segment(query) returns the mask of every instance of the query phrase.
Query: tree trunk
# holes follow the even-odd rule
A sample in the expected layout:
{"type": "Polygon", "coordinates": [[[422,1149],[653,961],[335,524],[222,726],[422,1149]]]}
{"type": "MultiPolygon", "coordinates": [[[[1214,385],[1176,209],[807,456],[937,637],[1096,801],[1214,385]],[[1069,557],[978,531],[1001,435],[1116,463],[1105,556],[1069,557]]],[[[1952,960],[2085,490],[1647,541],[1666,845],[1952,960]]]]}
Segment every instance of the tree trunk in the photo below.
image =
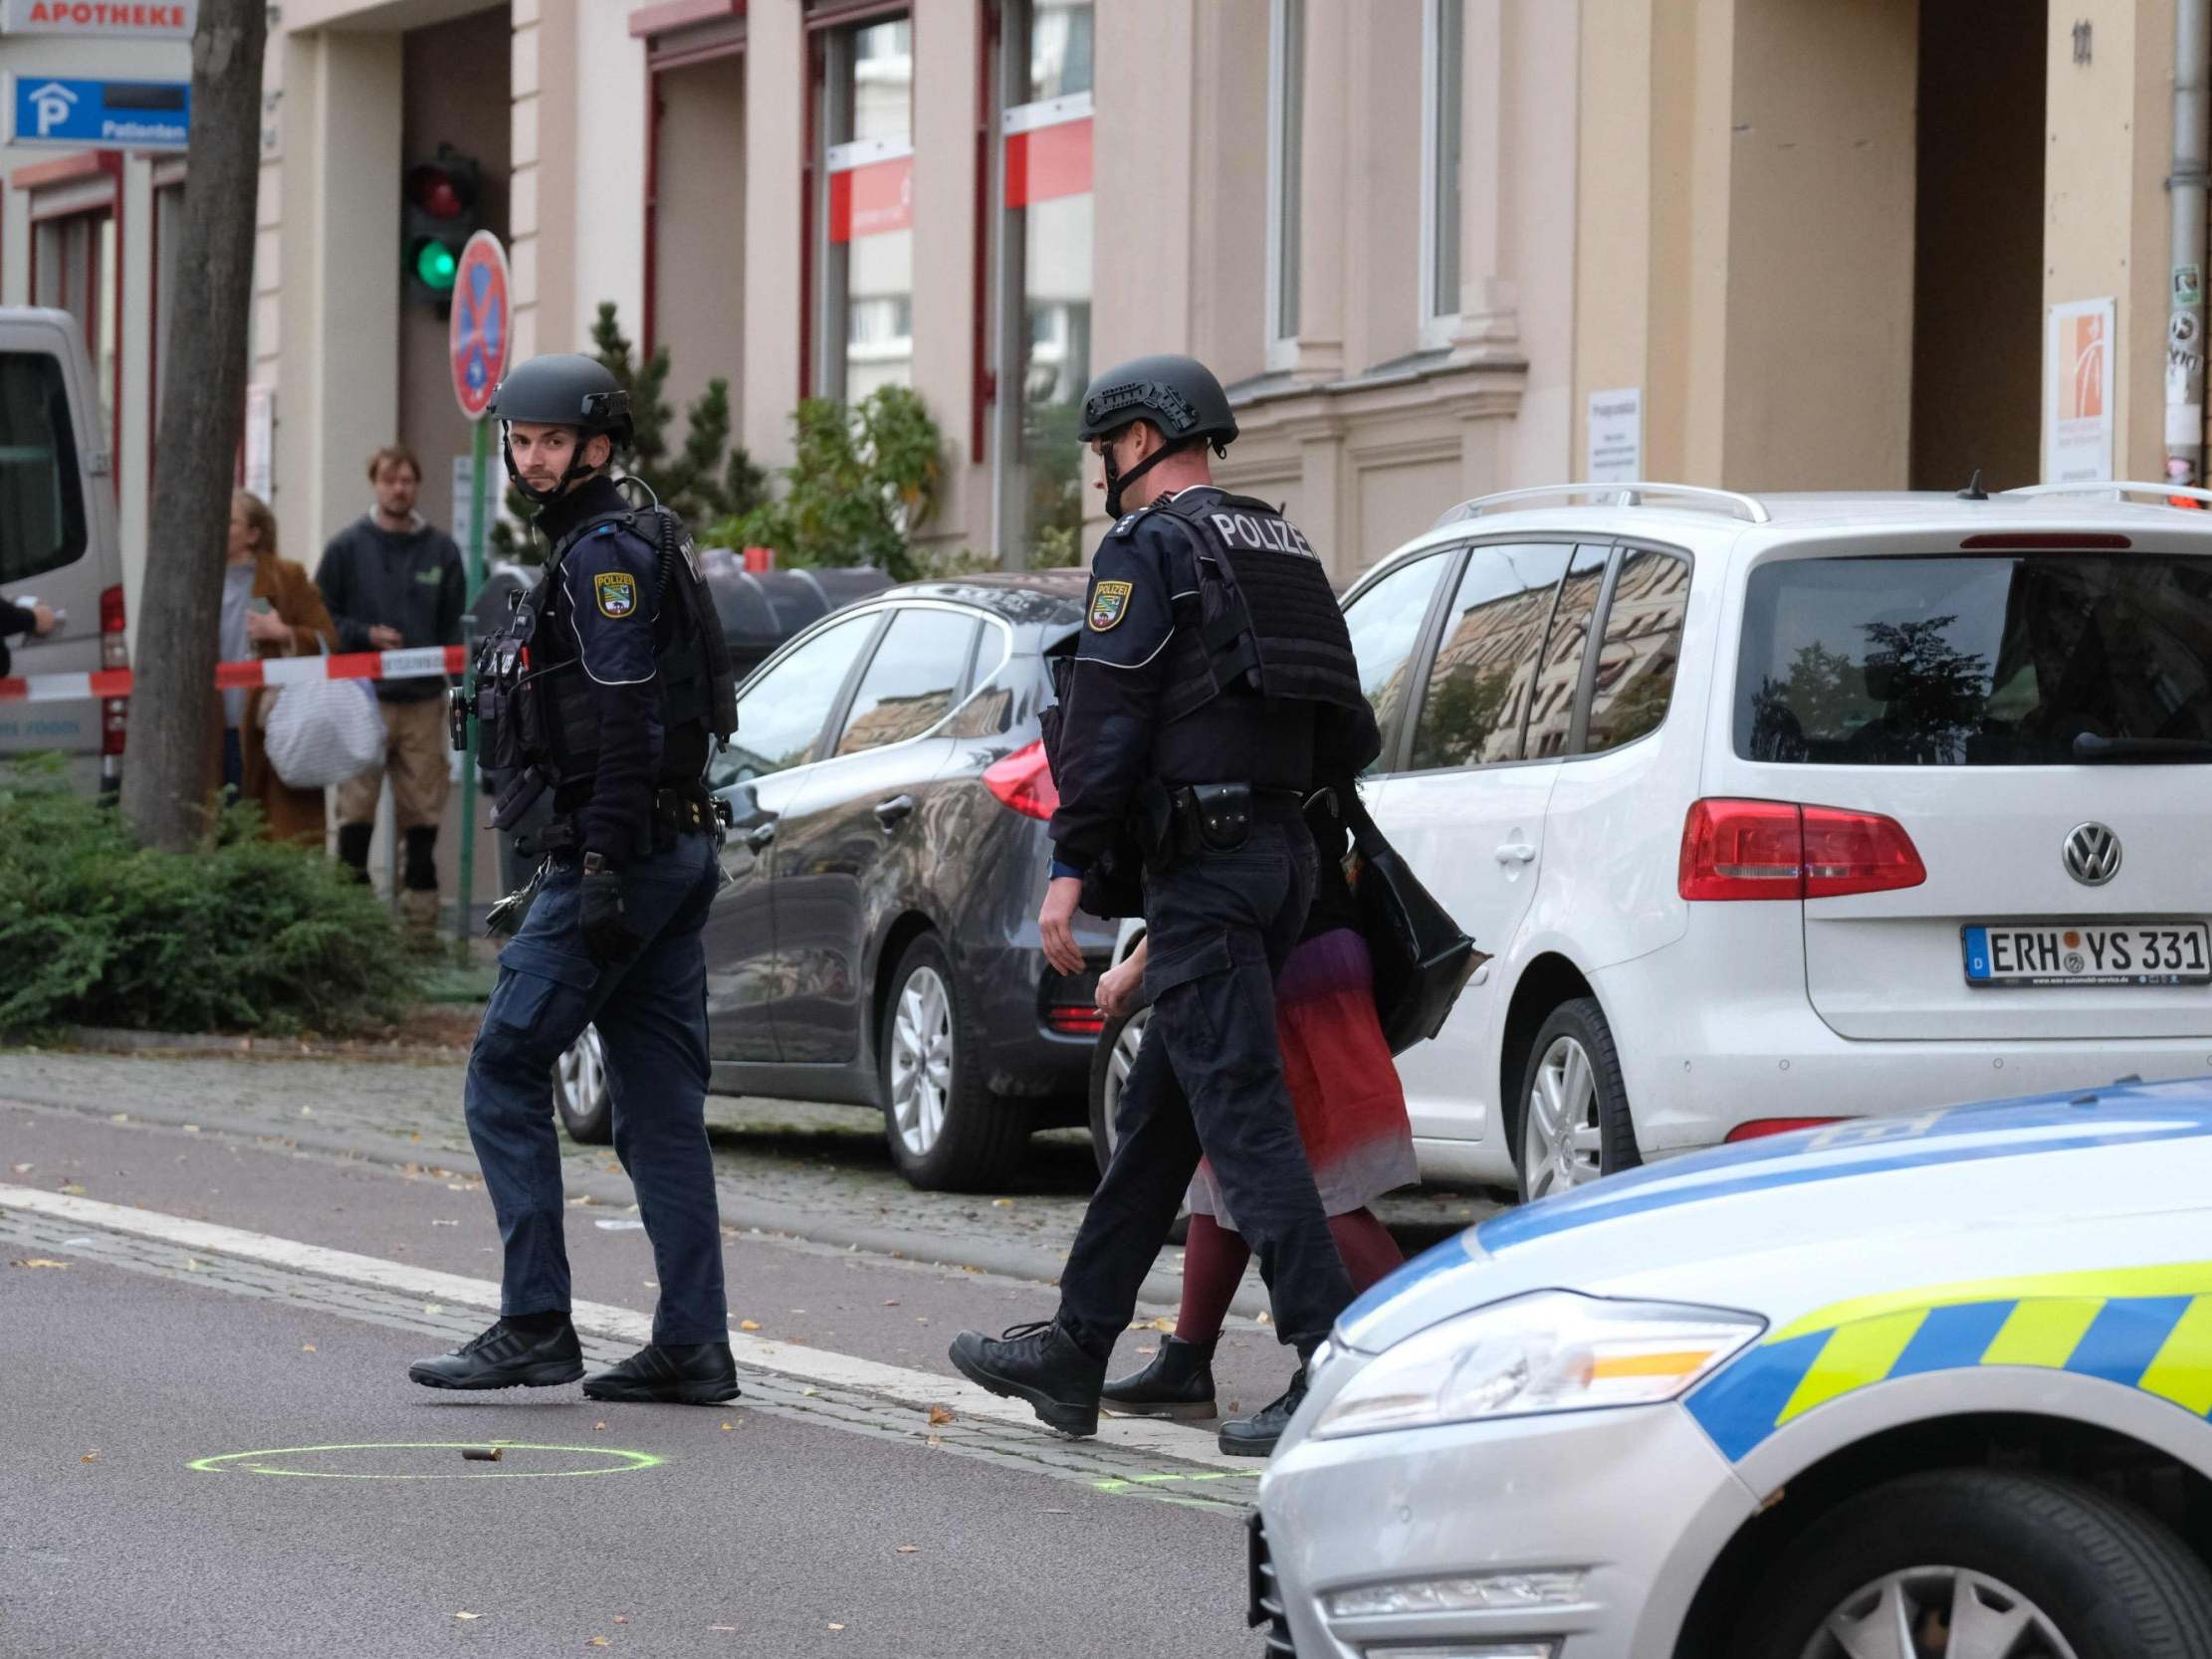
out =
{"type": "Polygon", "coordinates": [[[175,265],[175,326],[160,377],[162,391],[144,581],[139,598],[138,645],[123,771],[121,809],[142,843],[172,850],[189,849],[203,830],[209,726],[220,713],[214,681],[230,500],[242,423],[258,183],[267,0],[202,0],[192,44],[191,122],[181,241],[175,265]]]}

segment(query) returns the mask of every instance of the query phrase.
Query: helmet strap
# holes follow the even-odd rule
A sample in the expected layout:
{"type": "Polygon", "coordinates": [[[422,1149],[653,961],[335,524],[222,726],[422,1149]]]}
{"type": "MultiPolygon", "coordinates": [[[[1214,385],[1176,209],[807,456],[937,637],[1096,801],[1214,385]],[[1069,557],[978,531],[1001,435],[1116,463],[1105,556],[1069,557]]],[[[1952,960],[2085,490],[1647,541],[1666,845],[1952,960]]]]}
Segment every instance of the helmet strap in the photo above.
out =
{"type": "Polygon", "coordinates": [[[1105,449],[1102,459],[1106,489],[1105,507],[1108,518],[1122,518],[1124,505],[1123,495],[1125,488],[1168,457],[1188,447],[1187,443],[1169,442],[1125,473],[1118,471],[1111,445],[1105,449]]]}

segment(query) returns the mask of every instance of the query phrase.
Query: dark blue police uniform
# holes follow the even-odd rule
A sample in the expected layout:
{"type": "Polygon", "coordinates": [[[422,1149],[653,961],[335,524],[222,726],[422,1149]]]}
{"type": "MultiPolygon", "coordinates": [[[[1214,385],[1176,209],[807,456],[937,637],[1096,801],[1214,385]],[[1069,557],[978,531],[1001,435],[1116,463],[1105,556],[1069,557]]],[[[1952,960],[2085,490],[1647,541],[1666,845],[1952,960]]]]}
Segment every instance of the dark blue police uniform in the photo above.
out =
{"type": "Polygon", "coordinates": [[[719,1214],[703,1107],[709,1077],[702,931],[721,876],[711,815],[670,824],[672,795],[697,803],[710,737],[697,719],[669,726],[660,681],[670,642],[661,550],[629,520],[627,502],[601,477],[553,502],[538,522],[555,542],[586,526],[559,561],[533,645],[533,671],[565,678],[596,727],[595,764],[556,786],[555,817],[578,827],[573,844],[553,862],[519,933],[500,953],[500,975],[467,1068],[466,1119],[505,1241],[502,1316],[567,1312],[571,1285],[563,1240],[564,1201],[551,1088],[555,1063],[589,1023],[597,1025],[611,1077],[614,1150],[635,1186],[661,1289],[653,1327],[656,1346],[719,1344],[728,1340],[719,1214]],[[619,873],[621,916],[635,948],[615,959],[594,953],[585,927],[586,851],[619,873]]]}
{"type": "Polygon", "coordinates": [[[1374,718],[1358,692],[1335,603],[1302,536],[1273,511],[1208,487],[1185,491],[1121,521],[1099,547],[1074,669],[1067,684],[1054,773],[1062,800],[1051,826],[1059,875],[1111,854],[1147,792],[1158,802],[1186,785],[1240,783],[1251,786],[1250,821],[1239,845],[1187,844],[1143,874],[1152,1023],[1122,1093],[1115,1153],[1088,1210],[1061,1278],[1061,1321],[1100,1358],[1123,1328],[1203,1152],[1263,1272],[1279,1339],[1306,1353],[1324,1338],[1352,1294],[1297,1133],[1275,1026],[1273,980],[1300,934],[1315,886],[1315,850],[1299,808],[1315,784],[1349,780],[1376,752],[1374,718]],[[1223,679],[1222,667],[1271,653],[1277,686],[1295,693],[1325,681],[1282,668],[1302,651],[1349,688],[1336,704],[1223,679]],[[1217,569],[1234,556],[1251,614],[1223,615],[1217,569]],[[1257,628],[1284,636],[1237,657],[1257,628]]]}

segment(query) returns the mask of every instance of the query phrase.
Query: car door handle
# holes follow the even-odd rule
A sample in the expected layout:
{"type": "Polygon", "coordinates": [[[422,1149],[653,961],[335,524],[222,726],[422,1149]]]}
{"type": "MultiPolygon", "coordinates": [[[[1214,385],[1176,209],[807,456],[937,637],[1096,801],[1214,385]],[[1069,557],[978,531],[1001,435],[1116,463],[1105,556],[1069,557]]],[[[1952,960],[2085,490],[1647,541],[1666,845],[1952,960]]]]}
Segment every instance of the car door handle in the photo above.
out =
{"type": "Polygon", "coordinates": [[[1534,861],[1537,855],[1537,848],[1525,842],[1513,841],[1499,845],[1495,850],[1495,858],[1500,865],[1520,864],[1525,865],[1534,861]]]}
{"type": "Polygon", "coordinates": [[[775,838],[776,826],[773,821],[753,826],[744,832],[742,839],[748,847],[757,851],[765,848],[775,838]]]}
{"type": "Polygon", "coordinates": [[[911,795],[902,794],[878,803],[872,810],[881,827],[887,832],[894,830],[913,811],[915,803],[911,795]]]}

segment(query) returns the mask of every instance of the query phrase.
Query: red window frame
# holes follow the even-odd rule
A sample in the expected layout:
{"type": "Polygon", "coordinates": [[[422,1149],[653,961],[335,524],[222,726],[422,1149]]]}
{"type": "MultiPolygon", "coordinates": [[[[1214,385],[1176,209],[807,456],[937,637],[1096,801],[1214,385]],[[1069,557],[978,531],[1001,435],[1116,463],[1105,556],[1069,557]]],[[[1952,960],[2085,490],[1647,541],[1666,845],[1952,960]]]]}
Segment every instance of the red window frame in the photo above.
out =
{"type": "Polygon", "coordinates": [[[113,347],[114,383],[109,390],[111,478],[119,477],[123,320],[126,253],[121,183],[123,156],[120,150],[86,150],[16,169],[9,179],[10,186],[30,193],[29,299],[34,306],[44,303],[38,291],[38,227],[74,217],[113,221],[114,297],[111,315],[99,315],[97,265],[87,261],[91,290],[84,312],[111,332],[87,338],[97,382],[100,370],[99,339],[108,337],[113,347]],[[105,199],[74,187],[103,177],[106,181],[105,199]],[[44,206],[39,199],[42,192],[49,198],[44,206]]]}
{"type": "Polygon", "coordinates": [[[798,397],[803,400],[815,394],[814,361],[815,311],[823,299],[815,292],[817,224],[816,195],[823,179],[823,135],[820,130],[822,87],[826,70],[826,39],[830,30],[905,16],[918,36],[919,22],[915,0],[806,0],[802,103],[804,118],[801,178],[801,244],[798,397]]]}

